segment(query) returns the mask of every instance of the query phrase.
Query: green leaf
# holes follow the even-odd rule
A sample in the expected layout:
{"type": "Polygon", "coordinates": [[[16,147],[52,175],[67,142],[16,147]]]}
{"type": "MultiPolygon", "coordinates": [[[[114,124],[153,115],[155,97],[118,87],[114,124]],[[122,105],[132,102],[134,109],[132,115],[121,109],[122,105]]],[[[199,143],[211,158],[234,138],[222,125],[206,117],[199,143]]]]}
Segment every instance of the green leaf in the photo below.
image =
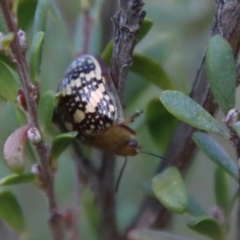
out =
{"type": "Polygon", "coordinates": [[[47,0],[40,0],[42,1],[38,1],[34,18],[34,22],[33,31],[34,35],[38,32],[40,31],[45,32],[46,27],[47,17],[49,5],[49,1],[47,0]]]}
{"type": "Polygon", "coordinates": [[[0,62],[0,96],[9,101],[14,102],[16,99],[18,91],[18,87],[19,88],[9,68],[1,61],[0,62]]]}
{"type": "Polygon", "coordinates": [[[8,101],[6,104],[6,119],[8,119],[7,124],[11,129],[14,129],[21,126],[26,124],[27,122],[26,116],[20,109],[16,107],[16,105],[8,101]]]}
{"type": "Polygon", "coordinates": [[[195,198],[194,198],[190,195],[188,195],[188,207],[187,212],[192,215],[195,216],[201,216],[206,215],[206,214],[201,205],[197,202],[195,198]]]}
{"type": "Polygon", "coordinates": [[[211,218],[207,216],[204,216],[196,218],[189,222],[188,223],[189,228],[193,229],[192,230],[209,237],[215,240],[222,240],[224,239],[224,235],[222,229],[222,228],[218,222],[213,218],[211,218]]]}
{"type": "MultiPolygon", "coordinates": [[[[152,27],[153,24],[153,20],[148,18],[145,18],[138,34],[138,43],[145,37],[152,27]]],[[[113,40],[111,40],[106,47],[101,55],[101,57],[104,61],[105,63],[109,65],[111,62],[112,53],[113,49],[113,40]]]]}
{"type": "Polygon", "coordinates": [[[146,36],[151,29],[153,25],[153,23],[154,23],[152,19],[148,18],[144,18],[144,20],[137,36],[138,40],[138,43],[146,36]]]}
{"type": "Polygon", "coordinates": [[[16,67],[14,63],[5,55],[3,54],[5,53],[0,52],[0,62],[3,62],[9,69],[13,76],[18,76],[18,75],[15,70],[16,67]]]}
{"type": "Polygon", "coordinates": [[[102,54],[101,53],[101,57],[107,65],[110,65],[112,56],[113,46],[113,40],[111,40],[107,46],[105,48],[102,54]]]}
{"type": "Polygon", "coordinates": [[[53,2],[51,2],[49,8],[49,13],[52,19],[55,24],[55,26],[59,29],[60,33],[64,39],[65,39],[70,52],[74,52],[73,40],[71,35],[69,34],[67,29],[66,28],[66,23],[62,17],[62,16],[58,9],[55,7],[53,2]]]}
{"type": "Polygon", "coordinates": [[[17,200],[13,194],[11,192],[7,191],[0,191],[0,218],[1,218],[15,231],[19,232],[23,232],[25,227],[24,224],[24,220],[21,208],[17,200]]]}
{"type": "Polygon", "coordinates": [[[36,174],[32,173],[22,173],[20,174],[13,174],[8,176],[1,179],[0,180],[0,185],[13,185],[25,183],[29,183],[37,181],[37,177],[36,174]]]}
{"type": "Polygon", "coordinates": [[[236,79],[235,61],[232,49],[230,45],[223,37],[219,35],[215,35],[210,41],[207,48],[206,60],[207,72],[209,83],[215,99],[219,105],[220,109],[226,114],[230,109],[234,107],[235,103],[236,79]]]}
{"type": "Polygon", "coordinates": [[[30,57],[29,62],[30,74],[32,82],[34,82],[35,81],[37,76],[39,73],[41,62],[42,53],[42,49],[44,37],[44,32],[40,32],[37,32],[34,37],[30,48],[30,57]]]}
{"type": "Polygon", "coordinates": [[[220,167],[222,168],[237,180],[238,178],[238,170],[236,166],[231,158],[225,151],[212,137],[207,134],[200,132],[195,132],[192,137],[194,141],[197,145],[201,151],[202,151],[214,162],[220,167]]]}
{"type": "Polygon", "coordinates": [[[199,129],[214,133],[224,137],[225,138],[229,139],[229,136],[219,123],[205,110],[197,103],[189,97],[186,95],[180,92],[176,91],[172,91],[168,90],[170,91],[165,91],[161,93],[160,98],[163,104],[169,112],[173,114],[176,117],[184,122],[188,123],[190,125],[199,129]]]}
{"type": "Polygon", "coordinates": [[[71,143],[76,136],[77,136],[78,132],[74,131],[75,132],[70,132],[61,134],[55,137],[55,139],[53,140],[51,152],[52,159],[53,163],[52,161],[53,166],[56,166],[56,161],[57,159],[60,155],[71,143]]]}
{"type": "Polygon", "coordinates": [[[219,206],[227,212],[229,210],[230,204],[229,188],[227,182],[226,174],[224,170],[222,168],[218,167],[215,171],[215,194],[217,205],[219,206]]]}
{"type": "Polygon", "coordinates": [[[38,107],[39,121],[42,131],[45,131],[47,128],[51,123],[54,109],[55,103],[55,94],[52,90],[48,90],[50,91],[47,91],[41,96],[38,107]]]}
{"type": "Polygon", "coordinates": [[[10,53],[11,49],[11,44],[14,38],[14,34],[10,32],[10,33],[5,34],[1,41],[1,47],[4,54],[8,55],[10,53]]]}
{"type": "Polygon", "coordinates": [[[25,31],[26,31],[28,27],[32,24],[36,8],[37,4],[37,0],[26,0],[22,1],[17,1],[19,2],[17,12],[18,18],[18,22],[19,28],[25,31]],[[27,12],[26,10],[27,8],[27,12]]]}
{"type": "Polygon", "coordinates": [[[158,147],[159,147],[164,151],[168,145],[171,139],[173,133],[177,125],[178,121],[173,115],[169,113],[159,100],[160,99],[154,99],[149,102],[149,103],[146,110],[146,123],[150,133],[158,147]]]}
{"type": "Polygon", "coordinates": [[[172,81],[165,71],[161,66],[159,63],[148,57],[140,54],[134,54],[133,57],[133,64],[131,67],[131,71],[140,75],[146,79],[160,88],[164,90],[169,89],[174,89],[174,86],[172,81]]]}
{"type": "Polygon", "coordinates": [[[154,177],[152,181],[152,187],[155,194],[158,200],[169,210],[175,213],[180,214],[184,213],[187,209],[188,203],[188,198],[186,188],[183,180],[180,173],[179,172],[175,167],[170,167],[166,169],[166,170],[159,174],[154,177]]]}

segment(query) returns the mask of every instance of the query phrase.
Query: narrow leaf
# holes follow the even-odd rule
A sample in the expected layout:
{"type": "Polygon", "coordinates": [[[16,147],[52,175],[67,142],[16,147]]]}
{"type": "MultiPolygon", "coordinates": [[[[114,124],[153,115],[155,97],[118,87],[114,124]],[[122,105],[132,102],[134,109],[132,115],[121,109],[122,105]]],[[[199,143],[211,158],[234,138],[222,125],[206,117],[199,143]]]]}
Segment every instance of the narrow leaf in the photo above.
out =
{"type": "Polygon", "coordinates": [[[226,174],[224,170],[222,168],[218,167],[215,172],[215,194],[217,205],[219,206],[227,212],[229,210],[230,204],[229,188],[227,182],[226,174]]]}
{"type": "Polygon", "coordinates": [[[6,34],[5,34],[3,38],[1,40],[1,47],[4,54],[8,55],[10,53],[11,49],[11,44],[14,38],[14,34],[12,33],[8,33],[6,34]]]}
{"type": "Polygon", "coordinates": [[[202,151],[214,162],[220,167],[222,168],[237,180],[238,178],[238,171],[236,166],[231,158],[225,151],[212,137],[207,134],[200,132],[195,132],[192,137],[194,141],[197,145],[201,151],[202,151]]]}
{"type": "Polygon", "coordinates": [[[229,43],[223,37],[219,35],[215,35],[210,41],[207,48],[206,60],[208,80],[209,80],[210,86],[213,93],[214,97],[222,111],[226,114],[230,109],[234,107],[235,103],[236,79],[235,61],[232,49],[229,43]]]}
{"type": "Polygon", "coordinates": [[[144,20],[137,36],[138,40],[138,43],[146,36],[151,29],[153,25],[153,23],[154,23],[152,19],[148,18],[144,18],[144,20]]]}
{"type": "Polygon", "coordinates": [[[159,100],[160,99],[154,99],[149,102],[149,103],[146,110],[146,122],[150,133],[158,147],[163,151],[165,150],[169,143],[173,133],[177,125],[178,121],[173,115],[169,113],[159,100]]]}
{"type": "Polygon", "coordinates": [[[161,93],[160,98],[163,104],[169,112],[173,114],[174,116],[183,121],[194,127],[220,135],[228,139],[228,135],[219,123],[205,110],[198,104],[196,102],[186,95],[180,92],[176,91],[172,91],[168,90],[170,91],[165,91],[161,93]]]}
{"type": "Polygon", "coordinates": [[[194,198],[190,195],[188,195],[188,207],[187,212],[192,215],[195,216],[201,216],[206,215],[206,214],[201,205],[197,202],[195,198],[194,198]]]}
{"type": "Polygon", "coordinates": [[[107,65],[110,65],[112,56],[113,46],[113,40],[111,40],[105,48],[102,54],[101,53],[101,57],[107,65]]]}
{"type": "MultiPolygon", "coordinates": [[[[143,22],[139,32],[138,35],[138,43],[145,37],[152,27],[153,23],[153,20],[148,18],[145,18],[143,22]]],[[[109,65],[111,62],[112,53],[113,49],[113,40],[111,40],[104,50],[102,54],[101,53],[101,58],[103,59],[105,63],[109,65]]]]}
{"type": "Polygon", "coordinates": [[[49,8],[49,13],[51,17],[55,24],[55,25],[59,30],[61,34],[61,36],[65,38],[66,42],[70,52],[73,52],[74,46],[72,36],[70,36],[67,29],[66,28],[66,23],[62,17],[62,16],[58,9],[55,7],[53,2],[51,2],[49,8]]]}
{"type": "Polygon", "coordinates": [[[53,114],[55,103],[55,94],[52,90],[48,90],[50,91],[47,91],[41,96],[38,107],[39,121],[41,127],[43,131],[51,124],[53,114]]]}
{"type": "Polygon", "coordinates": [[[128,239],[131,240],[190,240],[189,238],[181,237],[183,236],[174,235],[168,232],[154,230],[146,229],[137,229],[135,230],[131,230],[128,234],[128,239]]]}
{"type": "Polygon", "coordinates": [[[71,143],[76,136],[77,136],[78,132],[67,132],[69,133],[64,133],[57,136],[55,138],[53,141],[52,145],[51,154],[53,161],[53,166],[56,162],[56,160],[60,155],[71,143]]]}
{"type": "Polygon", "coordinates": [[[16,128],[17,128],[26,124],[27,122],[26,116],[20,109],[16,107],[16,105],[8,101],[5,108],[6,110],[6,119],[8,119],[7,124],[11,129],[16,128]]]}
{"type": "Polygon", "coordinates": [[[0,185],[13,185],[25,183],[29,183],[37,181],[37,177],[36,174],[32,173],[22,173],[20,174],[13,174],[8,176],[1,179],[0,180],[0,185]]]}
{"type": "Polygon", "coordinates": [[[30,25],[32,25],[36,9],[37,4],[37,0],[30,0],[26,1],[26,0],[24,1],[18,1],[18,6],[17,10],[18,22],[19,28],[25,31],[27,30],[30,25]],[[25,10],[27,9],[28,11],[25,10]]]}
{"type": "Polygon", "coordinates": [[[16,66],[15,65],[9,58],[10,57],[8,57],[2,52],[0,52],[0,62],[3,62],[8,68],[11,73],[14,77],[14,79],[18,79],[14,76],[17,76],[17,74],[15,70],[16,66]]]}
{"type": "Polygon", "coordinates": [[[29,128],[28,124],[19,128],[9,136],[4,145],[4,147],[3,152],[6,163],[11,170],[17,173],[21,173],[23,172],[25,167],[24,164],[25,158],[24,154],[25,144],[26,146],[27,131],[29,128]]]}
{"type": "Polygon", "coordinates": [[[30,55],[29,62],[30,74],[32,82],[36,81],[36,78],[39,73],[40,65],[41,65],[42,49],[43,41],[44,37],[44,33],[40,31],[41,32],[37,32],[34,37],[30,48],[30,55]]]}
{"type": "Polygon", "coordinates": [[[47,0],[40,0],[42,1],[38,1],[34,18],[34,22],[33,31],[34,35],[38,32],[40,31],[45,32],[46,27],[47,17],[49,5],[49,1],[47,0]]]}
{"type": "Polygon", "coordinates": [[[180,214],[184,213],[187,209],[188,203],[188,198],[186,188],[180,173],[179,172],[175,167],[170,167],[161,173],[155,176],[152,181],[152,187],[155,194],[158,200],[169,210],[175,213],[180,214]]]}
{"type": "Polygon", "coordinates": [[[215,240],[222,240],[224,239],[224,235],[222,229],[222,228],[218,222],[213,218],[211,218],[207,216],[203,216],[201,217],[195,218],[195,219],[189,222],[188,223],[189,228],[193,229],[192,230],[209,237],[215,240]]]}
{"type": "Polygon", "coordinates": [[[14,102],[16,99],[18,90],[18,86],[13,75],[12,74],[9,68],[1,61],[0,62],[0,96],[7,100],[14,102]]]}
{"type": "Polygon", "coordinates": [[[132,71],[140,75],[146,79],[160,88],[164,90],[169,89],[174,89],[174,86],[172,81],[165,71],[161,66],[159,63],[148,57],[140,54],[134,54],[133,57],[133,64],[131,67],[131,71],[132,71]]]}
{"type": "Polygon", "coordinates": [[[13,194],[11,192],[7,191],[0,191],[0,218],[1,218],[15,231],[19,232],[19,233],[24,231],[25,226],[24,225],[24,221],[22,211],[20,206],[17,200],[13,194]]]}

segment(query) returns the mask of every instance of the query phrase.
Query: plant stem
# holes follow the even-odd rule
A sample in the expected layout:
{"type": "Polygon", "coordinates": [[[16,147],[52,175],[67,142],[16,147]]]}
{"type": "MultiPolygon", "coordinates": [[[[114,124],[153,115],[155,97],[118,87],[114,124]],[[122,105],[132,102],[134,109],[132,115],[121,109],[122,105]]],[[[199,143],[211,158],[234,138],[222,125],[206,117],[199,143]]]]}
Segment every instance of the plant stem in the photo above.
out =
{"type": "MultiPolygon", "coordinates": [[[[142,9],[144,3],[140,0],[121,0],[120,3],[121,10],[114,15],[112,19],[114,27],[114,43],[111,68],[111,74],[113,82],[117,90],[121,102],[123,102],[123,95],[125,84],[130,67],[132,63],[132,55],[137,39],[138,30],[139,30],[146,13],[142,9]]],[[[117,227],[116,213],[115,184],[114,172],[116,159],[114,154],[104,153],[103,152],[101,168],[99,174],[99,204],[101,212],[102,222],[101,235],[104,240],[118,240],[122,239],[117,227]]]]}
{"type": "Polygon", "coordinates": [[[136,0],[138,1],[130,0],[121,0],[121,10],[116,13],[112,18],[113,23],[114,27],[114,43],[112,59],[111,70],[111,75],[115,86],[118,91],[118,94],[120,98],[121,102],[123,102],[123,95],[129,69],[133,62],[132,58],[132,54],[137,40],[137,35],[146,14],[146,12],[141,10],[144,4],[142,0],[136,0]]]}
{"type": "MultiPolygon", "coordinates": [[[[11,10],[10,1],[6,0],[1,0],[0,2],[7,26],[9,31],[14,33],[14,38],[11,46],[14,59],[23,89],[28,111],[28,121],[30,126],[34,127],[40,131],[37,115],[37,99],[38,93],[35,87],[31,84],[30,77],[25,57],[21,51],[21,47],[19,43],[18,34],[17,18],[11,10]]],[[[50,219],[49,223],[52,234],[54,240],[62,240],[64,236],[61,224],[62,220],[61,216],[58,212],[57,204],[56,203],[54,193],[54,175],[50,167],[50,147],[42,141],[36,145],[36,149],[40,162],[41,167],[43,184],[42,186],[47,198],[48,202],[48,206],[50,214],[50,219]]]]}
{"type": "Polygon", "coordinates": [[[99,174],[99,196],[101,216],[102,222],[101,235],[104,240],[109,240],[113,239],[116,240],[120,239],[120,236],[117,228],[116,213],[115,189],[114,172],[116,159],[114,154],[104,152],[102,158],[102,163],[101,168],[99,174]]]}
{"type": "Polygon", "coordinates": [[[89,44],[91,40],[90,41],[92,30],[93,24],[93,20],[90,14],[90,10],[89,8],[85,8],[83,12],[83,42],[81,54],[87,54],[89,51],[89,44]]]}

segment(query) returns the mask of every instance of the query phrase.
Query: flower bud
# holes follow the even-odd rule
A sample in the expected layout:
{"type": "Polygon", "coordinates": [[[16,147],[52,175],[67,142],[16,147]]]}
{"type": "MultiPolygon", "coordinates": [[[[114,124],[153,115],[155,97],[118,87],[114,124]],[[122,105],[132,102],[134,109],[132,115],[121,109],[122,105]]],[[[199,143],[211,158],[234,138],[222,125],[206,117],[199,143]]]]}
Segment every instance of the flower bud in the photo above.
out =
{"type": "Polygon", "coordinates": [[[234,108],[230,110],[229,111],[227,114],[227,115],[223,121],[227,124],[226,125],[231,127],[232,125],[238,121],[238,115],[239,113],[237,109],[235,108],[234,108]]]}
{"type": "Polygon", "coordinates": [[[42,137],[40,131],[36,128],[33,127],[31,128],[27,131],[27,135],[30,142],[34,144],[37,144],[41,142],[42,141],[42,137]]]}
{"type": "Polygon", "coordinates": [[[21,52],[24,54],[25,54],[28,48],[26,36],[25,32],[20,29],[17,34],[18,34],[19,43],[21,48],[21,52]]]}
{"type": "Polygon", "coordinates": [[[225,218],[223,209],[221,207],[217,206],[213,207],[211,210],[212,216],[216,219],[221,223],[223,223],[225,218]]]}

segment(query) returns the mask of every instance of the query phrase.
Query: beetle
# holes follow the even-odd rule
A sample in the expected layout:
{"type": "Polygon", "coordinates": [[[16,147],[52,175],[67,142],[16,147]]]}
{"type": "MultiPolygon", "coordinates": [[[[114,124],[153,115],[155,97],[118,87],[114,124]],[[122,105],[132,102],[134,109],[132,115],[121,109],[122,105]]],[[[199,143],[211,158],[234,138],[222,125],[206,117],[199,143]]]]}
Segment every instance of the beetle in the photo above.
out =
{"type": "Polygon", "coordinates": [[[141,112],[137,112],[131,117],[124,119],[123,114],[123,110],[116,90],[114,86],[108,69],[104,63],[100,58],[90,55],[82,55],[70,64],[66,72],[64,77],[59,86],[57,95],[58,99],[56,110],[61,119],[68,131],[78,131],[78,136],[82,142],[99,149],[114,153],[120,156],[134,156],[140,152],[140,148],[136,139],[136,133],[134,130],[127,126],[127,124],[133,121],[141,112]]]}

